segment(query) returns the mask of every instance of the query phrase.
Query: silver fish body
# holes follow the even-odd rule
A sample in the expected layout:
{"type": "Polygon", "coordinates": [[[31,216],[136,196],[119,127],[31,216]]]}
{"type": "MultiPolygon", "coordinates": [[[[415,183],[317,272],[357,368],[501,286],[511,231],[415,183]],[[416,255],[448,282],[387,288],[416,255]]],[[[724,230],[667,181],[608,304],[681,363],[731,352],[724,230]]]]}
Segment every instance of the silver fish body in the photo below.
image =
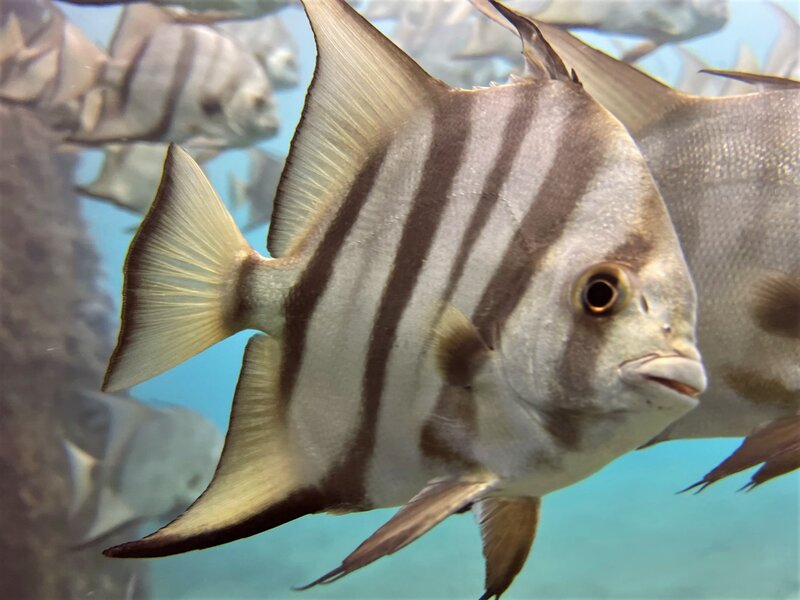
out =
{"type": "MultiPolygon", "coordinates": [[[[689,437],[756,436],[746,447],[757,448],[737,469],[720,468],[708,482],[765,461],[773,477],[800,467],[800,458],[794,445],[800,430],[800,92],[795,81],[772,78],[771,83],[783,88],[731,97],[705,98],[679,93],[563,32],[543,25],[544,34],[593,94],[628,127],[643,152],[668,206],[699,293],[698,339],[708,371],[709,385],[698,408],[668,428],[656,441],[689,437]]],[[[746,81],[761,82],[760,75],[741,74],[746,81]]]]}
{"type": "MultiPolygon", "coordinates": [[[[164,371],[241,329],[262,330],[248,344],[233,406],[229,433],[215,479],[200,499],[174,523],[144,539],[107,550],[109,556],[159,556],[214,545],[263,531],[312,512],[348,512],[406,503],[402,510],[321,582],[337,578],[406,545],[454,512],[476,506],[488,546],[521,515],[535,525],[539,496],[578,481],[648,439],[692,408],[706,383],[694,340],[695,292],[668,216],[641,154],[619,123],[590,99],[540,38],[524,47],[537,75],[512,84],[469,91],[450,88],[431,77],[340,0],[314,0],[305,4],[318,45],[318,65],[279,185],[268,241],[269,260],[247,245],[196,163],[177,146],[169,149],[159,193],[132,245],[126,262],[125,317],[104,384],[106,390],[129,386],[164,371]]],[[[522,564],[496,569],[509,556],[491,551],[489,590],[506,588],[522,564]]],[[[512,545],[527,552],[533,534],[528,526],[512,545]]],[[[530,25],[509,13],[520,31],[530,25]]]]}
{"type": "Polygon", "coordinates": [[[175,23],[158,8],[137,5],[125,9],[112,44],[112,63],[106,68],[106,84],[95,89],[86,101],[96,106],[96,117],[69,138],[73,142],[96,145],[109,143],[138,141],[165,142],[171,141],[190,142],[198,146],[242,146],[277,133],[278,124],[272,90],[266,73],[254,56],[227,37],[208,26],[175,23]]]}
{"type": "Polygon", "coordinates": [[[64,442],[71,469],[73,492],[71,514],[73,525],[81,544],[90,543],[129,523],[170,517],[190,504],[210,480],[222,446],[222,438],[217,428],[202,415],[184,408],[168,406],[156,408],[122,396],[87,393],[86,398],[94,406],[88,414],[106,414],[100,419],[107,424],[106,449],[100,457],[93,456],[71,441],[64,442]]]}

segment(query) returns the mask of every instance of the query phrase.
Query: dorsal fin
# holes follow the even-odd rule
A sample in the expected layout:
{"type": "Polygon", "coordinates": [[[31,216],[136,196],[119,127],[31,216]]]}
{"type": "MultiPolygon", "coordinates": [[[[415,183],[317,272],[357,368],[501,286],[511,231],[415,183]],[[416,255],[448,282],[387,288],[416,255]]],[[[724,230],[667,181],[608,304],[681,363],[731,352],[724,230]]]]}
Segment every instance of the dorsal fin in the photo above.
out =
{"type": "MultiPolygon", "coordinates": [[[[212,546],[260,532],[300,516],[287,510],[275,515],[269,512],[299,488],[299,472],[290,448],[279,400],[278,385],[281,351],[277,339],[257,334],[250,341],[245,352],[242,369],[234,398],[229,427],[220,461],[212,481],[206,490],[183,514],[160,530],[142,539],[108,549],[105,555],[117,557],[143,557],[162,556],[212,546]]],[[[303,509],[304,503],[297,501],[295,510],[303,509]]]]}
{"type": "Polygon", "coordinates": [[[796,89],[800,88],[800,81],[784,77],[730,70],[702,69],[700,72],[726,78],[769,89],[796,89]]]}
{"type": "Polygon", "coordinates": [[[0,29],[0,64],[25,49],[25,41],[21,26],[16,14],[12,12],[8,17],[5,24],[0,29]]]}
{"type": "Polygon", "coordinates": [[[448,89],[444,84],[433,78],[342,0],[315,0],[304,2],[317,45],[317,63],[301,118],[280,183],[268,238],[268,249],[274,258],[293,254],[318,222],[322,214],[335,209],[343,199],[358,172],[369,157],[407,117],[432,101],[434,95],[448,89]]]}
{"type": "Polygon", "coordinates": [[[514,26],[521,40],[523,48],[522,52],[526,63],[526,71],[533,79],[559,79],[568,81],[572,79],[561,59],[543,37],[539,29],[533,21],[525,15],[514,10],[495,0],[490,0],[492,5],[514,26]]]}
{"type": "Polygon", "coordinates": [[[691,102],[693,98],[669,87],[631,66],[589,46],[569,33],[536,20],[537,25],[550,45],[562,59],[568,69],[574,70],[587,92],[612,113],[634,134],[660,119],[665,114],[685,103],[691,102]]]}
{"type": "Polygon", "coordinates": [[[147,40],[162,24],[174,22],[169,13],[159,7],[148,4],[136,4],[124,8],[111,42],[109,47],[111,56],[118,61],[129,61],[138,53],[147,40]]]}

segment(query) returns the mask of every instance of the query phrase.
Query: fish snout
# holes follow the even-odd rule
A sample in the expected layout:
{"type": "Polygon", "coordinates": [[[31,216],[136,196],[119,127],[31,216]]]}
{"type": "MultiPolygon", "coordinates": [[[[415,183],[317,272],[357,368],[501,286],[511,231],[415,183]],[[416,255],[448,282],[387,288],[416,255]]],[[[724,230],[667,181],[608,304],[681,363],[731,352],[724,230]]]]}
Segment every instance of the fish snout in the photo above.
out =
{"type": "Polygon", "coordinates": [[[690,353],[678,352],[666,355],[654,353],[620,364],[621,379],[628,384],[645,390],[648,394],[648,404],[655,399],[667,401],[659,404],[659,408],[666,409],[681,408],[687,411],[697,405],[697,397],[705,390],[707,383],[705,371],[696,350],[690,353]]]}

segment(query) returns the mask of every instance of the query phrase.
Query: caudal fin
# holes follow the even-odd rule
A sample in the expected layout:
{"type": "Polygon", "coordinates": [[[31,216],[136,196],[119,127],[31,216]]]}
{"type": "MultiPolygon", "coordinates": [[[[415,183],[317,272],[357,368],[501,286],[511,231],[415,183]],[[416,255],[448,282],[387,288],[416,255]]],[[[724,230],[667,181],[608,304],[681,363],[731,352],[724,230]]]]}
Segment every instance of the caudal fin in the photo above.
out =
{"type": "Polygon", "coordinates": [[[171,145],[167,153],[161,183],[151,207],[132,243],[125,264],[121,330],[103,382],[103,390],[111,391],[129,387],[160,374],[245,327],[237,313],[240,274],[245,261],[259,257],[241,234],[201,169],[189,154],[176,145],[171,145]]]}

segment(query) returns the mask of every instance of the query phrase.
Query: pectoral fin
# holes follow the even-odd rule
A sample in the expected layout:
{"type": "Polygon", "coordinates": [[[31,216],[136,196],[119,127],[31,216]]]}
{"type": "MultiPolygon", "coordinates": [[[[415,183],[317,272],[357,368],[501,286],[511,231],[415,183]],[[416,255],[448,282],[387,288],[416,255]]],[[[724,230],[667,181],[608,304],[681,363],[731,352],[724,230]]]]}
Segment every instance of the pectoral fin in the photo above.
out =
{"type": "Polygon", "coordinates": [[[449,516],[461,510],[491,490],[497,482],[496,477],[491,476],[476,480],[452,480],[432,482],[413,498],[384,525],[379,529],[346,558],[340,566],[311,583],[299,589],[304,590],[320,584],[332,582],[406,546],[421,536],[449,516]]]}
{"type": "Polygon", "coordinates": [[[800,468],[800,414],[774,420],[760,426],[746,438],[740,447],[717,467],[705,475],[703,479],[682,491],[686,491],[699,487],[698,492],[715,482],[761,463],[765,463],[752,477],[750,482],[741,489],[751,489],[771,479],[800,468]]]}
{"type": "Polygon", "coordinates": [[[524,565],[534,540],[539,520],[541,501],[538,497],[522,497],[508,498],[499,497],[480,500],[474,503],[472,508],[480,527],[486,566],[485,591],[480,600],[498,598],[505,592],[524,565]]]}
{"type": "Polygon", "coordinates": [[[491,354],[492,350],[483,339],[474,324],[461,312],[450,304],[443,307],[442,313],[434,330],[434,348],[437,366],[442,377],[449,384],[462,387],[470,385],[473,378],[484,362],[491,354]]]}

